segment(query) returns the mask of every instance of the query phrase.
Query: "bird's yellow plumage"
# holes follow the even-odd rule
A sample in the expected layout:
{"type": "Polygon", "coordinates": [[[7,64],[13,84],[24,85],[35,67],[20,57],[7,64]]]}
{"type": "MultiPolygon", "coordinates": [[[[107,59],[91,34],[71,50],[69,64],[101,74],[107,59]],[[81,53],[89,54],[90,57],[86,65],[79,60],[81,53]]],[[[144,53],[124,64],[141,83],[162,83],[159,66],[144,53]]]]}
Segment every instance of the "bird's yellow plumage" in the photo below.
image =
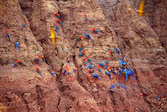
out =
{"type": "Polygon", "coordinates": [[[139,6],[138,14],[139,16],[143,16],[144,10],[144,0],[141,0],[139,6]]]}
{"type": "Polygon", "coordinates": [[[54,28],[52,26],[51,28],[51,36],[52,42],[54,46],[56,45],[55,36],[54,28]]]}
{"type": "Polygon", "coordinates": [[[55,35],[54,29],[52,25],[51,27],[51,37],[50,37],[52,40],[52,42],[55,47],[56,44],[57,39],[58,40],[62,40],[59,36],[55,35]]]}

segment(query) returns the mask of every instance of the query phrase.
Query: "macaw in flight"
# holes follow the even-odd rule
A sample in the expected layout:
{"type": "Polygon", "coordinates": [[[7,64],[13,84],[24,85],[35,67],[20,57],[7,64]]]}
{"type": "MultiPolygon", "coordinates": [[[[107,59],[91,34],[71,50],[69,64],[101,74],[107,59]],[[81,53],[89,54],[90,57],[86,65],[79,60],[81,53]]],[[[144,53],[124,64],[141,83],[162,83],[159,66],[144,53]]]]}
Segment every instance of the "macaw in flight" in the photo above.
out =
{"type": "Polygon", "coordinates": [[[54,29],[55,28],[51,27],[51,36],[52,42],[54,46],[56,45],[55,34],[54,29]]]}
{"type": "Polygon", "coordinates": [[[113,91],[111,90],[117,86],[120,86],[125,89],[126,89],[128,88],[123,85],[124,84],[119,83],[117,83],[115,84],[110,87],[110,91],[113,91]]]}
{"type": "Polygon", "coordinates": [[[141,0],[139,6],[138,14],[139,16],[143,16],[144,10],[144,4],[145,0],[141,0]]]}

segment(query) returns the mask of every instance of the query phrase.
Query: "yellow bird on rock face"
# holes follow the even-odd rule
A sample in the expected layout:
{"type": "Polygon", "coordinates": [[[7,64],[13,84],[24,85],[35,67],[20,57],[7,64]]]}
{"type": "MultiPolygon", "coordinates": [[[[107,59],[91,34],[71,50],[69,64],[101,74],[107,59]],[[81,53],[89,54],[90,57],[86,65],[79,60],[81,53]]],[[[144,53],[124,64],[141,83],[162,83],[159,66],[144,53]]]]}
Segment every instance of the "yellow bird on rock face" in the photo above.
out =
{"type": "Polygon", "coordinates": [[[51,37],[50,37],[52,40],[53,45],[55,46],[56,45],[56,41],[57,39],[62,40],[62,39],[56,36],[54,30],[53,26],[51,26],[51,37]]]}
{"type": "Polygon", "coordinates": [[[56,45],[55,34],[53,26],[51,26],[51,36],[52,42],[54,46],[56,45]]]}
{"type": "Polygon", "coordinates": [[[139,6],[138,14],[139,16],[143,16],[144,10],[144,4],[145,0],[141,0],[139,6]]]}

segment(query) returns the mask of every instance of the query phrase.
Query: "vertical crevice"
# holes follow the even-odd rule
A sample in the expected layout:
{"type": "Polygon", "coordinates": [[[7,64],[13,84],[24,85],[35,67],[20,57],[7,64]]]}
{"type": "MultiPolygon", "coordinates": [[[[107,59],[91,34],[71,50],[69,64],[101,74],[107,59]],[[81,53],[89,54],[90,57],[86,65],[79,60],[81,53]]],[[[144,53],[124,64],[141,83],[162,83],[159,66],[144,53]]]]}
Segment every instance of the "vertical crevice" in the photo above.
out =
{"type": "Polygon", "coordinates": [[[40,112],[46,112],[44,110],[45,106],[45,102],[42,100],[43,98],[42,90],[40,86],[38,85],[36,85],[36,89],[37,97],[37,101],[40,108],[40,112]]]}
{"type": "Polygon", "coordinates": [[[22,96],[21,96],[27,109],[27,112],[30,112],[30,109],[29,104],[26,99],[25,99],[23,95],[25,94],[23,92],[22,96]]]}
{"type": "Polygon", "coordinates": [[[58,112],[61,112],[59,108],[60,102],[61,102],[61,98],[59,96],[58,99],[57,108],[58,112]]]}

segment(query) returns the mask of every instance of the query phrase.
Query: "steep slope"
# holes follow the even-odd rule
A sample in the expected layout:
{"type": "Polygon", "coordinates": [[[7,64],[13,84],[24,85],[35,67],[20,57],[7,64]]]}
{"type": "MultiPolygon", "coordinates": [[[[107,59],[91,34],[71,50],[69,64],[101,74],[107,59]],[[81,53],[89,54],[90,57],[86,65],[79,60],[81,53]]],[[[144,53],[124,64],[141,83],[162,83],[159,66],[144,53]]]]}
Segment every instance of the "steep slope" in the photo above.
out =
{"type": "MultiPolygon", "coordinates": [[[[0,70],[0,103],[5,111],[7,107],[9,112],[165,112],[167,109],[166,95],[167,91],[167,81],[166,54],[165,50],[162,46],[160,40],[159,35],[161,31],[158,32],[150,26],[149,20],[145,17],[138,17],[135,7],[138,6],[139,1],[131,0],[96,0],[24,0],[2,0],[0,3],[0,16],[4,18],[0,18],[0,26],[1,30],[0,35],[5,38],[0,38],[1,51],[0,60],[1,65],[0,70]],[[121,50],[121,54],[129,61],[128,67],[134,69],[135,77],[135,81],[129,78],[128,83],[125,78],[125,74],[121,77],[114,75],[111,76],[112,80],[109,79],[107,75],[105,75],[105,69],[102,69],[102,73],[98,73],[98,63],[101,61],[105,62],[109,57],[110,65],[113,67],[120,67],[119,63],[121,56],[114,52],[112,56],[108,53],[113,48],[118,48],[121,50]],[[88,55],[92,59],[95,71],[103,80],[95,79],[85,66],[83,64],[83,57],[88,58],[88,55]],[[56,45],[53,45],[51,38],[51,26],[56,30],[56,26],[58,26],[58,32],[56,32],[56,45]],[[121,83],[127,87],[127,89],[120,88],[116,88],[111,93],[108,88],[115,83],[121,83]],[[39,56],[44,57],[45,61],[40,60],[39,64],[35,64],[34,61],[39,56]],[[79,56],[82,43],[84,45],[85,55],[83,56],[79,56]],[[15,59],[19,59],[21,62],[15,67],[11,66],[15,59]],[[5,31],[7,28],[12,40],[10,42],[5,35],[5,31]],[[54,69],[56,76],[54,77],[48,72],[48,68],[54,69]],[[38,66],[42,72],[42,76],[38,74],[34,69],[38,66]],[[16,40],[20,43],[19,50],[16,50],[15,45],[16,40]],[[84,35],[87,31],[93,40],[93,42],[84,35]],[[93,33],[91,28],[97,28],[100,32],[98,33],[93,33]],[[55,14],[59,13],[61,22],[60,24],[56,24],[56,21],[60,18],[55,14]],[[22,26],[25,22],[26,19],[28,22],[27,26],[22,29],[22,26]],[[70,77],[63,71],[69,69],[70,77]],[[84,37],[79,42],[75,39],[80,37],[84,37]],[[159,95],[161,95],[161,100],[155,100],[159,95]],[[85,21],[85,13],[88,17],[88,21],[85,21]],[[78,71],[73,71],[76,66],[78,71]]],[[[90,65],[88,61],[86,65],[90,65]]]]}
{"type": "Polygon", "coordinates": [[[167,1],[165,0],[147,0],[145,4],[145,12],[148,12],[149,13],[148,20],[148,21],[150,25],[155,31],[160,39],[160,41],[162,45],[166,50],[167,52],[167,31],[166,33],[167,25],[167,14],[166,16],[167,8],[167,1]]]}
{"type": "MultiPolygon", "coordinates": [[[[126,0],[115,3],[112,0],[107,2],[103,1],[99,1],[99,3],[108,19],[112,24],[115,31],[120,40],[119,43],[120,47],[124,53],[125,55],[129,56],[130,60],[132,61],[133,67],[135,67],[137,72],[136,74],[139,87],[141,91],[147,94],[151,94],[151,96],[155,96],[155,94],[160,94],[161,92],[165,96],[166,92],[164,88],[166,88],[166,53],[163,47],[161,46],[160,39],[155,32],[149,25],[144,18],[145,17],[138,17],[136,11],[133,7],[128,0],[126,0]]],[[[151,103],[150,107],[152,112],[153,111],[162,111],[159,109],[154,109],[158,107],[157,106],[156,103],[149,98],[146,97],[145,99],[149,105],[151,103]]],[[[136,2],[132,1],[131,2],[135,4],[136,2]]],[[[164,111],[166,110],[165,108],[164,111]]]]}
{"type": "Polygon", "coordinates": [[[9,112],[28,112],[32,111],[34,112],[38,112],[43,110],[43,105],[47,105],[47,103],[50,104],[51,98],[54,103],[53,107],[51,106],[50,105],[50,110],[57,106],[59,97],[53,78],[47,71],[48,64],[40,62],[42,63],[39,66],[43,73],[44,77],[42,77],[35,71],[34,60],[37,56],[43,56],[43,50],[42,48],[35,38],[29,26],[30,26],[29,21],[27,25],[23,30],[21,26],[25,23],[25,19],[27,19],[22,13],[18,0],[1,0],[0,3],[0,17],[1,15],[0,22],[0,28],[2,29],[0,33],[1,36],[0,41],[0,55],[0,81],[0,102],[5,105],[8,109],[9,112]],[[12,67],[12,65],[15,61],[16,59],[20,60],[20,62],[16,67],[12,67]],[[10,36],[10,41],[7,39],[5,31],[7,29],[8,29],[8,33],[10,36]],[[19,42],[19,48],[17,51],[15,47],[15,42],[19,42]],[[44,94],[51,95],[50,99],[44,99],[45,95],[44,94]],[[54,98],[51,97],[54,96],[54,98]]]}

